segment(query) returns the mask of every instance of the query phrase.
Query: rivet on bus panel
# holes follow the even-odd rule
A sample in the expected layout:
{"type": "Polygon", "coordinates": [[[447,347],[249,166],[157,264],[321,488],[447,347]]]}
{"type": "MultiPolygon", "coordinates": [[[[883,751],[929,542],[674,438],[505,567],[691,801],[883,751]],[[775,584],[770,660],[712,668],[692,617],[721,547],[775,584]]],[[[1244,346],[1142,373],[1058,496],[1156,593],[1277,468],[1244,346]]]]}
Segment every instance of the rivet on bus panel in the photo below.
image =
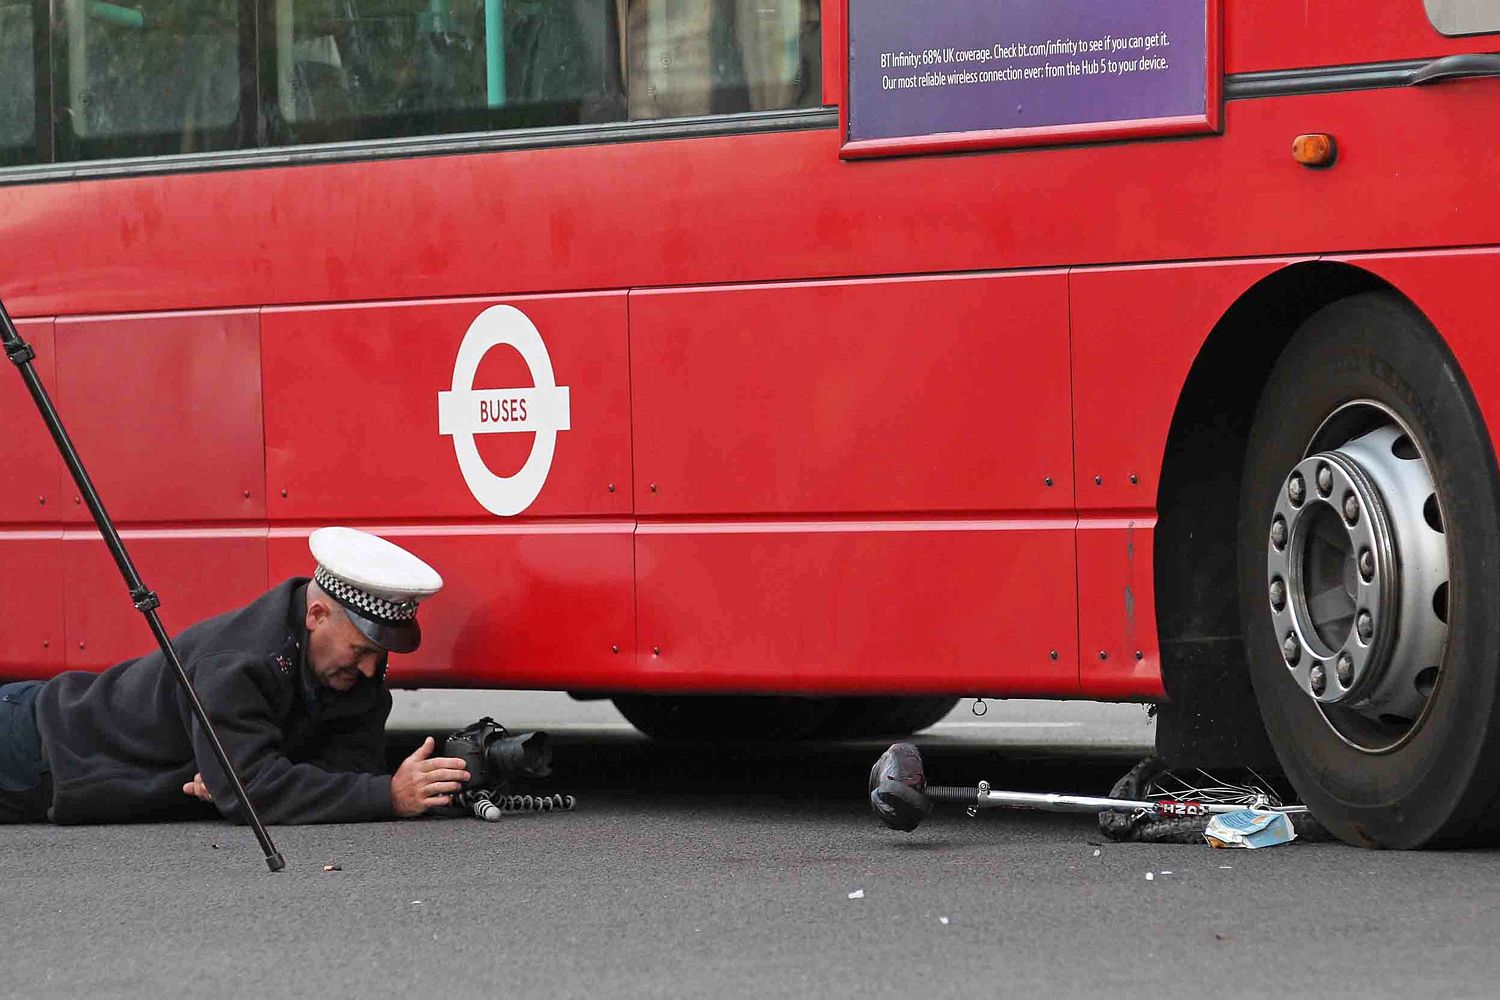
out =
{"type": "Polygon", "coordinates": [[[1300,164],[1310,167],[1329,167],[1335,162],[1337,155],[1337,145],[1333,136],[1325,133],[1300,134],[1293,142],[1292,151],[1294,160],[1300,164]]]}

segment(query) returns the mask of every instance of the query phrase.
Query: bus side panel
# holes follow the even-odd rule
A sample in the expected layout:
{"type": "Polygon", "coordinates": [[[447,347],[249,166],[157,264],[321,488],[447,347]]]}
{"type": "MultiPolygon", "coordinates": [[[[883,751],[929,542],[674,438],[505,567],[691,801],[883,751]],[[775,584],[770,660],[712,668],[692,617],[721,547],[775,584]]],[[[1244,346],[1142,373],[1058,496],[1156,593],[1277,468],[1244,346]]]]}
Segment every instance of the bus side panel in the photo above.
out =
{"type": "Polygon", "coordinates": [[[1065,273],[1041,272],[631,293],[631,349],[637,509],[642,517],[636,547],[641,657],[653,671],[655,689],[879,692],[964,691],[1067,695],[1078,691],[1065,273]]]}
{"type": "MultiPolygon", "coordinates": [[[[4,581],[5,597],[0,603],[0,680],[40,678],[64,669],[63,561],[61,521],[63,464],[18,370],[0,372],[0,462],[5,486],[0,493],[0,551],[0,581],[4,581]]],[[[17,331],[36,351],[33,368],[56,404],[57,390],[53,320],[16,320],[17,331]]]]}
{"type": "Polygon", "coordinates": [[[24,530],[0,532],[0,581],[5,581],[5,599],[0,604],[0,681],[46,678],[65,669],[63,534],[61,530],[24,530]]]}
{"type": "Polygon", "coordinates": [[[1491,244],[1500,230],[1500,200],[1492,197],[1500,162],[1483,143],[1494,129],[1496,80],[1476,79],[1433,86],[1227,101],[1223,135],[944,157],[904,157],[854,163],[838,159],[838,130],[828,129],[110,179],[0,186],[0,210],[9,240],[30,253],[25,272],[0,274],[0,294],[17,315],[77,314],[250,302],[269,304],[440,297],[504,288],[514,293],[1050,266],[1491,244]],[[1295,135],[1332,129],[1341,152],[1332,170],[1308,170],[1290,157],[1295,135]],[[212,241],[205,237],[204,217],[215,219],[212,241]]]}
{"type": "Polygon", "coordinates": [[[636,508],[641,515],[673,515],[1066,510],[1072,506],[1066,277],[1061,271],[1001,276],[902,279],[634,293],[630,297],[632,407],[636,447],[636,508]]]}
{"type": "MultiPolygon", "coordinates": [[[[29,525],[58,522],[61,518],[64,469],[56,448],[18,370],[7,362],[5,375],[0,378],[0,416],[4,429],[0,436],[0,470],[4,470],[5,489],[0,490],[0,524],[29,525]]],[[[17,332],[33,347],[36,356],[31,365],[56,405],[58,401],[54,325],[50,319],[16,321],[17,332]]]]}
{"type": "MultiPolygon", "coordinates": [[[[220,527],[183,530],[121,530],[123,541],[144,582],[156,592],[162,602],[158,614],[170,635],[200,621],[251,602],[266,590],[266,529],[220,527]]],[[[158,648],[141,614],[135,608],[119,571],[95,528],[66,531],[62,547],[65,559],[66,658],[67,668],[99,670],[158,648]]]]}
{"type": "Polygon", "coordinates": [[[1370,271],[1391,283],[1422,311],[1447,342],[1468,381],[1493,439],[1500,424],[1500,339],[1497,335],[1497,318],[1500,314],[1500,249],[1484,249],[1384,255],[1358,255],[1336,258],[1370,271]]]}
{"type": "Polygon", "coordinates": [[[1438,32],[1427,17],[1422,0],[1287,0],[1227,0],[1224,11],[1228,73],[1355,64],[1438,56],[1457,53],[1494,51],[1499,40],[1492,34],[1449,39],[1438,32]]]}
{"type": "MultiPolygon", "coordinates": [[[[259,326],[255,312],[213,312],[57,320],[58,408],[111,517],[120,523],[149,522],[262,521],[265,513],[259,326]]],[[[63,517],[74,525],[92,524],[91,515],[70,490],[63,517]]]]}
{"type": "MultiPolygon", "coordinates": [[[[444,578],[444,589],[421,609],[423,643],[417,652],[392,658],[389,677],[393,687],[446,686],[513,688],[607,689],[636,683],[631,522],[625,521],[534,524],[363,526],[411,551],[434,566],[444,578]]],[[[270,580],[310,575],[313,566],[306,541],[310,529],[272,529],[270,545],[270,580]]]]}
{"type": "Polygon", "coordinates": [[[1078,579],[1081,682],[1084,695],[1101,698],[1151,698],[1163,696],[1154,604],[1153,535],[1159,478],[1166,440],[1181,391],[1202,344],[1226,311],[1253,284],[1292,261],[1269,259],[1240,262],[1160,265],[1076,270],[1070,275],[1078,506],[1080,510],[1078,579]]]}
{"type": "MultiPolygon", "coordinates": [[[[266,405],[267,488],[272,519],[401,519],[492,518],[468,485],[456,459],[454,437],[439,433],[439,392],[452,390],[458,349],[475,318],[500,300],[450,300],[264,310],[262,314],[266,405]]],[[[556,434],[556,450],[539,496],[523,511],[526,516],[630,515],[630,430],[625,297],[623,293],[505,300],[536,324],[558,384],[569,388],[570,427],[556,434]]],[[[488,391],[496,408],[510,398],[504,390],[534,387],[534,377],[516,349],[501,344],[486,352],[470,388],[488,391]]],[[[532,453],[537,433],[475,434],[475,446],[492,476],[515,477],[532,453]]]]}
{"type": "Polygon", "coordinates": [[[859,521],[716,524],[641,524],[636,539],[643,686],[660,690],[831,693],[950,693],[1067,696],[1078,694],[1073,520],[1061,517],[1051,521],[859,521]]]}
{"type": "Polygon", "coordinates": [[[1238,262],[1156,265],[1076,270],[1070,275],[1078,506],[1082,510],[1150,510],[1154,508],[1165,444],[1179,397],[1198,352],[1220,318],[1249,287],[1293,261],[1270,259],[1238,262]]]}
{"type": "Polygon", "coordinates": [[[1128,518],[1081,519],[1078,526],[1079,647],[1081,695],[1102,700],[1164,698],[1154,600],[1153,515],[1128,518]]]}

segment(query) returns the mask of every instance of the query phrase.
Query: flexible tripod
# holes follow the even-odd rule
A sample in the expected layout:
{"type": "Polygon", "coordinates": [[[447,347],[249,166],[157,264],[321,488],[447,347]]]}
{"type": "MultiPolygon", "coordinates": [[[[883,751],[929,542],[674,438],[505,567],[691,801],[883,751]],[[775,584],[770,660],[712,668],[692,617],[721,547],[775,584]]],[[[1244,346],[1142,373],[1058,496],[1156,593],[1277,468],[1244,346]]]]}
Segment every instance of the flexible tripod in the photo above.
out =
{"type": "Polygon", "coordinates": [[[158,596],[144,584],[129,557],[33,365],[35,352],[19,334],[4,305],[0,301],[0,337],[6,354],[16,366],[126,582],[133,605],[143,614],[165,657],[183,688],[193,713],[207,735],[216,759],[227,776],[265,855],[266,864],[272,873],[285,868],[285,860],[275,847],[258,816],[156,613],[160,603],[158,596]]]}

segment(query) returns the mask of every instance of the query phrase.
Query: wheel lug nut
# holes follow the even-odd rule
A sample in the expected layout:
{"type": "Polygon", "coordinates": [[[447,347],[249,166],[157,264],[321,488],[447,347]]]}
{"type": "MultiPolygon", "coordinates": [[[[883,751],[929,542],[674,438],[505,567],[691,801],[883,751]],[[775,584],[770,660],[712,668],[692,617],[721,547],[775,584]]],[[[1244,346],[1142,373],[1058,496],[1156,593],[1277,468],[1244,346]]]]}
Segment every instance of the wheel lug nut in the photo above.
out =
{"type": "Polygon", "coordinates": [[[1360,506],[1356,497],[1352,492],[1345,496],[1343,503],[1343,514],[1346,521],[1350,526],[1355,525],[1358,521],[1360,513],[1360,506]]]}
{"type": "Polygon", "coordinates": [[[1282,646],[1284,657],[1287,661],[1289,665],[1295,665],[1300,657],[1300,645],[1294,634],[1289,633],[1285,639],[1282,646]]]}
{"type": "Polygon", "coordinates": [[[1309,674],[1309,682],[1314,694],[1320,696],[1323,694],[1326,688],[1326,671],[1322,664],[1318,663],[1311,668],[1309,674]]]}
{"type": "Polygon", "coordinates": [[[1305,498],[1305,484],[1301,474],[1295,473],[1290,477],[1287,488],[1288,497],[1292,504],[1296,506],[1300,506],[1305,498]]]}
{"type": "Polygon", "coordinates": [[[1270,587],[1270,598],[1273,608],[1278,612],[1284,609],[1286,596],[1286,590],[1284,582],[1279,578],[1272,580],[1270,587]]]}
{"type": "Polygon", "coordinates": [[[1361,611],[1357,617],[1356,624],[1357,631],[1361,640],[1368,642],[1373,634],[1374,625],[1372,615],[1367,611],[1361,611]]]}
{"type": "Polygon", "coordinates": [[[1375,565],[1373,553],[1367,548],[1361,550],[1358,559],[1358,566],[1360,574],[1364,581],[1368,582],[1373,578],[1375,571],[1375,565]]]}
{"type": "Polygon", "coordinates": [[[1332,486],[1332,478],[1331,469],[1326,465],[1320,465],[1317,470],[1316,479],[1318,490],[1321,495],[1326,497],[1331,492],[1332,486]]]}
{"type": "Polygon", "coordinates": [[[1280,550],[1285,547],[1287,540],[1287,525],[1284,518],[1279,515],[1274,518],[1271,530],[1271,540],[1276,549],[1280,550]]]}
{"type": "Polygon", "coordinates": [[[1353,666],[1352,659],[1348,653],[1341,653],[1336,662],[1336,674],[1339,684],[1346,688],[1351,685],[1353,678],[1353,666]]]}

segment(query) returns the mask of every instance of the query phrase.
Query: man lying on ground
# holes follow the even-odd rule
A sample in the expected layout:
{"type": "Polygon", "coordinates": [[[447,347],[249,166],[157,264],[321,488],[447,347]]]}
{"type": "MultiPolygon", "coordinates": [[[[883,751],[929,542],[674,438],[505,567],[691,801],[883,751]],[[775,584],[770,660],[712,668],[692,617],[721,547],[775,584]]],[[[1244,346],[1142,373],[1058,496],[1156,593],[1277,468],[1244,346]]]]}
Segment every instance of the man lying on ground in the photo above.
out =
{"type": "MultiPolygon", "coordinates": [[[[389,776],[385,763],[385,724],[393,701],[384,681],[388,654],[413,652],[421,642],[416,605],[442,587],[441,576],[417,557],[384,539],[348,528],[323,528],[309,538],[317,568],[313,578],[290,578],[249,605],[189,627],[173,645],[255,807],[265,823],[351,822],[416,816],[449,802],[470,777],[461,759],[434,757],[430,738],[389,776]]],[[[212,817],[215,811],[236,822],[247,818],[164,655],[159,650],[97,674],[74,670],[48,680],[0,685],[0,822],[92,823],[212,817]]]]}

